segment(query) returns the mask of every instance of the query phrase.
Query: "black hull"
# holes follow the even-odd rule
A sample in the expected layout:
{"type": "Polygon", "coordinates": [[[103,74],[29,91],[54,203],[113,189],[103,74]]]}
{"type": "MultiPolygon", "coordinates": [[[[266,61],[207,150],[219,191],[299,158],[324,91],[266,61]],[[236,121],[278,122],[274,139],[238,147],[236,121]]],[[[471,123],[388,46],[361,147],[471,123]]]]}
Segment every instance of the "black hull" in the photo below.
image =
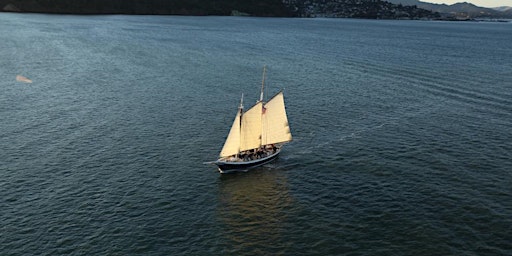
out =
{"type": "Polygon", "coordinates": [[[235,162],[217,161],[214,163],[218,166],[220,174],[221,173],[242,172],[244,172],[250,169],[270,162],[274,160],[278,157],[280,151],[278,150],[277,152],[272,155],[268,156],[264,158],[253,160],[245,162],[235,162]]]}

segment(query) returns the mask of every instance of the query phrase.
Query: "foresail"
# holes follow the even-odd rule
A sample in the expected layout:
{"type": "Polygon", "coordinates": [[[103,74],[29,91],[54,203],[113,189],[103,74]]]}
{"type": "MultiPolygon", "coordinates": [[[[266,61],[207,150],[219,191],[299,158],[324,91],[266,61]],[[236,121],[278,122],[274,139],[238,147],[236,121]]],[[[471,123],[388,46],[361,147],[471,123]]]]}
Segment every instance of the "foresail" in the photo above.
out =
{"type": "Polygon", "coordinates": [[[227,138],[223,147],[220,154],[220,157],[224,157],[232,155],[237,154],[239,153],[240,145],[240,111],[238,111],[234,121],[227,138]]]}
{"type": "Polygon", "coordinates": [[[292,139],[285,108],[283,92],[279,92],[264,105],[264,109],[262,117],[262,122],[263,126],[262,133],[262,145],[266,145],[291,141],[292,139]]]}
{"type": "Polygon", "coordinates": [[[261,124],[262,118],[262,104],[263,103],[259,102],[244,113],[242,118],[241,133],[240,149],[241,151],[253,149],[261,147],[261,134],[262,128],[261,124]]]}

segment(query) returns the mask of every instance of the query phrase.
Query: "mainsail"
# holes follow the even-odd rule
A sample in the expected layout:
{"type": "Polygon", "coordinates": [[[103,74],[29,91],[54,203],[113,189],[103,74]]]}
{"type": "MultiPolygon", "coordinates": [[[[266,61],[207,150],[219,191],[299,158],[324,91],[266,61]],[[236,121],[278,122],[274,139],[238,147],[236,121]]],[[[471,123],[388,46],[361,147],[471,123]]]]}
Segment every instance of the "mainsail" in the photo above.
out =
{"type": "Polygon", "coordinates": [[[241,133],[240,150],[243,151],[258,148],[263,144],[261,144],[262,124],[262,106],[263,106],[262,102],[257,102],[256,104],[244,113],[242,117],[241,128],[241,133]]]}
{"type": "Polygon", "coordinates": [[[284,103],[284,98],[282,90],[272,98],[264,105],[264,109],[262,117],[262,129],[261,144],[266,145],[287,142],[292,140],[284,103]]]}

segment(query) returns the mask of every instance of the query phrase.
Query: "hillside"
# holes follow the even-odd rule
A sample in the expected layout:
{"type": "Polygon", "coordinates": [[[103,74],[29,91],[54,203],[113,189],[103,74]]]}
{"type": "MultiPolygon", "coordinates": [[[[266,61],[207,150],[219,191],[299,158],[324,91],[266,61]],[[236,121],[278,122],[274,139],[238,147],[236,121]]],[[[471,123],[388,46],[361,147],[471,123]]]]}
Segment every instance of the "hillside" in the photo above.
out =
{"type": "Polygon", "coordinates": [[[387,19],[430,19],[438,17],[439,15],[431,11],[419,8],[415,6],[404,6],[390,3],[385,1],[377,0],[304,0],[285,0],[295,10],[297,10],[297,15],[304,17],[326,17],[349,18],[387,19]]]}
{"type": "Polygon", "coordinates": [[[509,11],[511,11],[512,9],[512,7],[508,6],[500,6],[502,7],[498,7],[492,8],[495,10],[504,12],[509,11]]]}
{"type": "Polygon", "coordinates": [[[254,16],[272,16],[276,17],[285,16],[293,16],[293,13],[285,6],[281,0],[246,0],[242,1],[230,0],[128,0],[0,0],[0,10],[5,11],[25,12],[48,13],[77,14],[148,14],[171,15],[231,15],[232,11],[236,11],[254,16]]]}
{"type": "Polygon", "coordinates": [[[416,6],[424,9],[429,10],[440,13],[443,17],[466,18],[512,18],[512,12],[506,7],[502,7],[502,10],[498,10],[490,8],[479,7],[469,3],[464,2],[451,5],[441,4],[437,4],[422,2],[418,0],[386,0],[389,2],[396,4],[400,4],[410,6],[416,6]]]}
{"type": "Polygon", "coordinates": [[[318,17],[388,19],[429,19],[439,17],[437,13],[412,6],[397,5],[380,0],[113,0],[112,0],[0,0],[0,11],[23,12],[78,14],[145,14],[176,15],[239,15],[285,17],[318,17]]]}

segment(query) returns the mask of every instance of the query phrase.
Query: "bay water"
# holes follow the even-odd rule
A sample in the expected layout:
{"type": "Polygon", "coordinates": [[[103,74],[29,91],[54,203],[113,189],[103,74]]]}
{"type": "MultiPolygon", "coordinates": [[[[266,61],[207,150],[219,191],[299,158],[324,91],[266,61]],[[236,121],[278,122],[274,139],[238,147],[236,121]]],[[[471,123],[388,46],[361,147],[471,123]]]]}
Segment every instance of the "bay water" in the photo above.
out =
{"type": "Polygon", "coordinates": [[[512,23],[222,17],[131,16],[84,16],[0,13],[0,255],[512,255],[512,23]],[[277,162],[243,173],[221,176],[213,165],[202,164],[216,159],[231,126],[242,92],[247,106],[258,99],[264,64],[268,69],[265,94],[269,96],[283,89],[293,141],[285,146],[277,162]],[[27,76],[33,83],[16,82],[16,75],[27,76]]]}

